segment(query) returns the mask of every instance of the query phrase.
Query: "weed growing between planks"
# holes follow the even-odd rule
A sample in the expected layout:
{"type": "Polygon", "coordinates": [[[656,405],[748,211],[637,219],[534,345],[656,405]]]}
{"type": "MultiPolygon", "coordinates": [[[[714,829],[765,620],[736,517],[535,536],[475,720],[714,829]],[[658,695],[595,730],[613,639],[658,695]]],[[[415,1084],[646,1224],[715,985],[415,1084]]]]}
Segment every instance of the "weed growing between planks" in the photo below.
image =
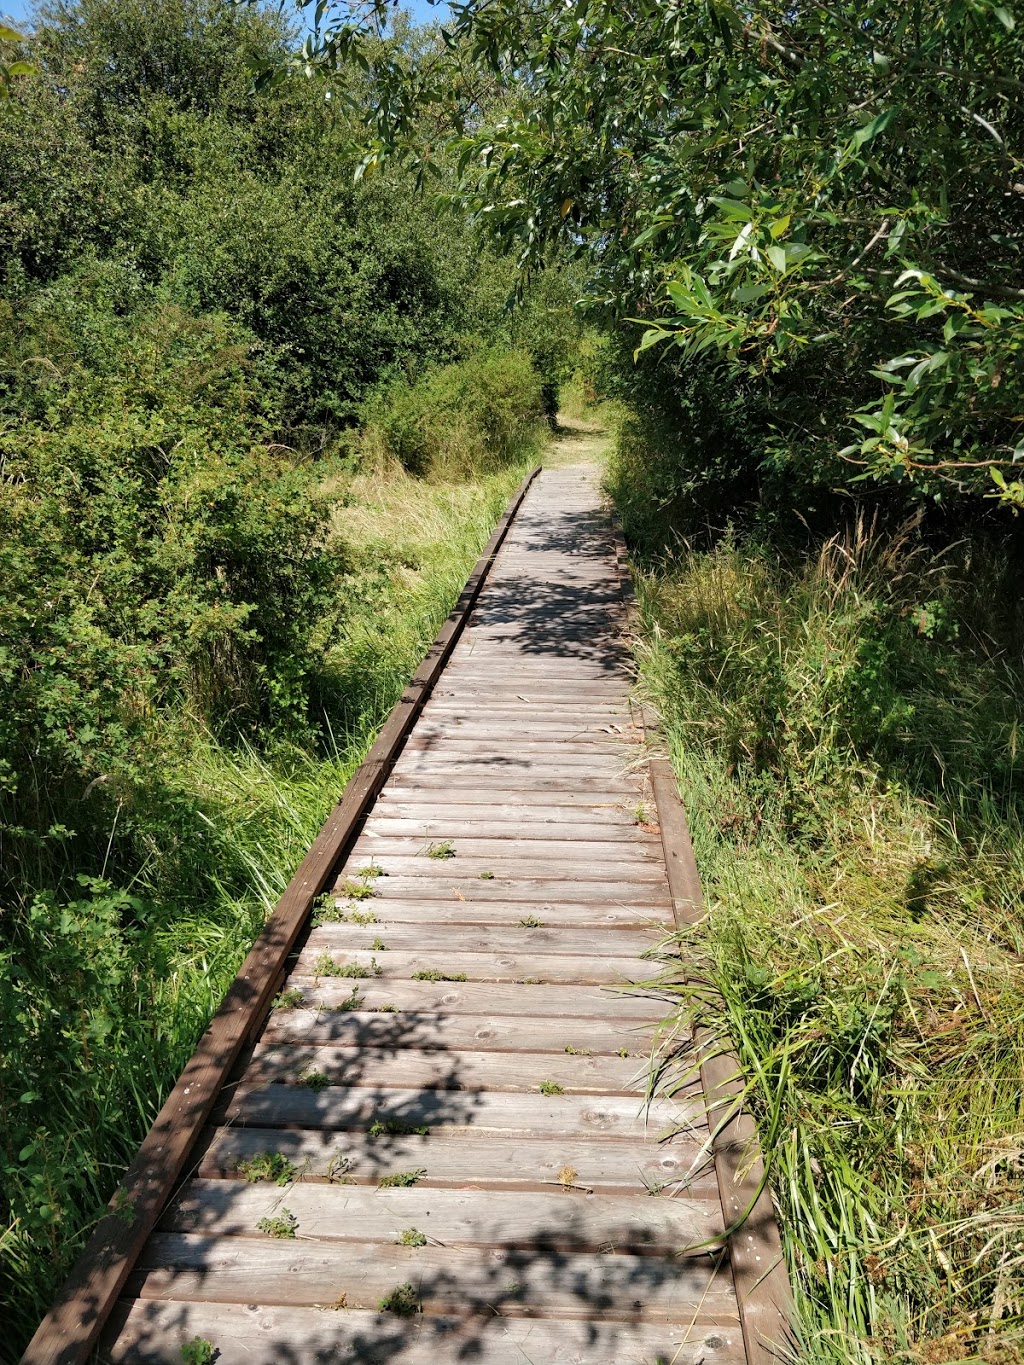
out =
{"type": "Polygon", "coordinates": [[[1018,1365],[1024,1333],[1024,973],[1024,800],[1016,753],[1022,683],[997,645],[1003,596],[984,597],[999,575],[980,555],[962,578],[951,559],[935,561],[912,535],[880,537],[860,524],[806,561],[785,566],[768,552],[726,542],[710,553],[690,553],[638,584],[643,632],[640,654],[644,689],[662,712],[711,915],[686,937],[686,958],[703,966],[716,995],[687,995],[673,1027],[686,1035],[692,1018],[728,1032],[747,1075],[795,1286],[802,1358],[817,1365],[971,1361],[1018,1365]]]}

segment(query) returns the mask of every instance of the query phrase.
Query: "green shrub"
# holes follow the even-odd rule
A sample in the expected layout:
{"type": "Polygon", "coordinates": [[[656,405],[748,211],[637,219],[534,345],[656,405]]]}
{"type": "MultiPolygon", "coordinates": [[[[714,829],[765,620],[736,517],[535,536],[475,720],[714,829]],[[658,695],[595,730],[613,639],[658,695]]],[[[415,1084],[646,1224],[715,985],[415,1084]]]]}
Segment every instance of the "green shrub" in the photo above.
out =
{"type": "Polygon", "coordinates": [[[416,382],[395,384],[382,391],[366,408],[365,417],[369,440],[377,439],[384,451],[412,473],[451,476],[477,468],[491,469],[522,461],[539,448],[541,425],[544,413],[541,382],[525,353],[482,349],[459,362],[429,370],[416,382]]]}

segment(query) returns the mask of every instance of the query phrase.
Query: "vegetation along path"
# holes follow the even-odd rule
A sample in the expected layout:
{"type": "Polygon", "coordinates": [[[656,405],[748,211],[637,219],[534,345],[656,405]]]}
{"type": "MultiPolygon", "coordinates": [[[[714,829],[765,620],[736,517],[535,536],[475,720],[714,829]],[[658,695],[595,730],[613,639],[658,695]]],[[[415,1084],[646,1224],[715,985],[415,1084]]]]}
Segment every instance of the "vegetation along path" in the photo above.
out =
{"type": "MultiPolygon", "coordinates": [[[[658,833],[641,731],[630,714],[621,553],[591,464],[546,469],[530,486],[455,648],[326,895],[319,897],[268,1021],[222,1091],[181,1186],[134,1262],[107,1327],[103,1358],[118,1362],[201,1360],[278,1365],[326,1360],[559,1362],[729,1365],[769,1360],[778,1239],[770,1217],[724,1236],[742,1201],[729,1160],[713,1160],[707,1102],[697,1077],[682,1085],[658,1028],[667,1008],[654,981],[680,964],[657,960],[687,888],[685,829],[672,848],[658,833]]],[[[676,813],[662,809],[662,830],[677,830],[676,813]]]]}

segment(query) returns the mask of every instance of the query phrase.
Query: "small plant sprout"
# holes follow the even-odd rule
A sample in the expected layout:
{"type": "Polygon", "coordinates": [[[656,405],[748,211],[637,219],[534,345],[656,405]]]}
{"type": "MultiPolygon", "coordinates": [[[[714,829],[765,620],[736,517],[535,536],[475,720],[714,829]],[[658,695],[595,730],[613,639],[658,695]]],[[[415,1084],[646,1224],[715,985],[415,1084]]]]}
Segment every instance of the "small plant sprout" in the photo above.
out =
{"type": "Polygon", "coordinates": [[[379,1301],[379,1311],[388,1312],[401,1316],[412,1316],[421,1311],[419,1298],[416,1291],[409,1282],[398,1286],[379,1301]]]}
{"type": "Polygon", "coordinates": [[[570,1055],[587,1056],[593,1055],[591,1049],[578,1048],[570,1044],[566,1044],[564,1049],[565,1053],[570,1055]]]}
{"type": "Polygon", "coordinates": [[[383,1120],[375,1120],[368,1129],[368,1136],[372,1138],[394,1135],[418,1135],[425,1136],[429,1134],[429,1129],[426,1125],[413,1126],[398,1120],[385,1119],[383,1120]]]}
{"type": "Polygon", "coordinates": [[[367,910],[361,911],[353,909],[349,912],[347,917],[349,922],[362,926],[379,923],[379,917],[373,910],[367,910]]]}
{"type": "Polygon", "coordinates": [[[448,840],[445,841],[433,842],[428,845],[426,851],[426,856],[436,860],[448,860],[456,856],[456,851],[452,841],[448,840]]]}
{"type": "Polygon", "coordinates": [[[562,1167],[558,1174],[558,1181],[564,1188],[568,1188],[574,1185],[577,1179],[578,1173],[577,1169],[572,1166],[567,1164],[562,1167]]]}
{"type": "Polygon", "coordinates": [[[629,1053],[628,1047],[624,1046],[619,1049],[618,1050],[617,1054],[620,1058],[624,1059],[628,1057],[629,1053]]]}
{"type": "Polygon", "coordinates": [[[123,1188],[119,1188],[115,1193],[112,1202],[112,1211],[115,1217],[126,1225],[131,1225],[135,1218],[135,1203],[123,1188]]]}
{"type": "Polygon", "coordinates": [[[464,982],[468,980],[466,973],[445,973],[437,969],[425,969],[413,973],[412,978],[414,980],[433,982],[464,982]]]}
{"type": "Polygon", "coordinates": [[[282,1208],[279,1214],[265,1217],[259,1220],[256,1225],[258,1231],[262,1232],[271,1237],[279,1239],[294,1239],[298,1225],[298,1219],[288,1208],[282,1208]]]}
{"type": "Polygon", "coordinates": [[[400,1013],[399,1009],[396,1004],[390,1002],[378,1005],[369,1008],[369,1012],[384,1013],[400,1013]]]}
{"type": "Polygon", "coordinates": [[[318,974],[337,978],[356,979],[364,979],[383,975],[383,970],[373,957],[367,965],[354,962],[339,964],[327,954],[322,954],[317,960],[314,967],[318,974]],[[329,968],[320,964],[330,963],[329,968]]]}
{"type": "Polygon", "coordinates": [[[427,1245],[427,1238],[425,1234],[413,1227],[403,1230],[398,1239],[398,1244],[407,1247],[421,1247],[427,1245]]]}
{"type": "Polygon", "coordinates": [[[356,876],[365,883],[373,880],[385,874],[383,868],[371,862],[372,863],[358,870],[356,876]]]}
{"type": "Polygon", "coordinates": [[[326,952],[322,952],[315,960],[313,966],[315,976],[336,977],[341,974],[341,966],[326,952]]]}
{"type": "Polygon", "coordinates": [[[535,915],[531,914],[520,918],[518,927],[531,928],[543,927],[543,921],[535,915]]]}
{"type": "Polygon", "coordinates": [[[343,1153],[333,1155],[325,1169],[325,1178],[332,1184],[354,1184],[354,1179],[348,1174],[351,1165],[350,1158],[343,1153]]]}
{"type": "Polygon", "coordinates": [[[648,825],[650,821],[647,806],[641,801],[635,807],[632,814],[633,823],[637,825],[648,825]]]}
{"type": "Polygon", "coordinates": [[[296,1167],[287,1157],[280,1153],[264,1152],[239,1161],[236,1166],[237,1172],[250,1182],[272,1181],[280,1186],[288,1185],[296,1176],[296,1167]]]}
{"type": "Polygon", "coordinates": [[[539,1092],[546,1096],[564,1095],[564,1087],[553,1081],[546,1079],[539,1084],[539,1092]]]}
{"type": "Polygon", "coordinates": [[[180,1353],[184,1365],[212,1365],[219,1353],[210,1341],[197,1335],[191,1340],[181,1345],[180,1353]]]}
{"type": "Polygon", "coordinates": [[[319,1068],[311,1065],[299,1073],[299,1081],[317,1094],[330,1085],[330,1079],[326,1072],[319,1068]]]}
{"type": "Polygon", "coordinates": [[[364,900],[374,897],[376,893],[373,886],[364,881],[356,881],[348,878],[338,889],[338,894],[352,901],[364,900]]]}
{"type": "Polygon", "coordinates": [[[382,939],[378,936],[373,941],[371,945],[371,950],[377,952],[388,951],[387,946],[382,939]]]}
{"type": "Polygon", "coordinates": [[[427,1175],[425,1168],[416,1168],[407,1171],[395,1172],[389,1175],[381,1177],[378,1181],[378,1189],[397,1188],[404,1188],[413,1186],[427,1175]]]}
{"type": "Polygon", "coordinates": [[[349,1012],[360,1009],[364,1005],[364,1000],[361,994],[359,986],[353,986],[349,995],[339,1003],[333,1007],[335,1012],[349,1012]]]}
{"type": "Polygon", "coordinates": [[[491,871],[484,871],[479,874],[479,878],[483,880],[494,880],[495,874],[491,871]]]}
{"type": "Polygon", "coordinates": [[[305,1002],[303,992],[295,988],[289,988],[280,993],[273,1002],[272,1006],[273,1010],[287,1010],[301,1008],[305,1002]]]}

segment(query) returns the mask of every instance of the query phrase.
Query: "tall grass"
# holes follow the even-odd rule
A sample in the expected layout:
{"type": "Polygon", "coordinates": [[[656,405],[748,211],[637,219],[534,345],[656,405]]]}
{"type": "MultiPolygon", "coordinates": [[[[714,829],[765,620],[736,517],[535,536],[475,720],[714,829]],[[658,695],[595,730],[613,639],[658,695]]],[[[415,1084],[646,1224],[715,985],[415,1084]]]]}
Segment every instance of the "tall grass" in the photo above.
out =
{"type": "Polygon", "coordinates": [[[328,490],[336,502],[335,534],[352,569],[343,583],[343,621],[329,651],[325,695],[327,746],[317,751],[279,742],[265,749],[219,743],[200,731],[169,757],[158,810],[125,811],[144,855],[133,879],[117,886],[101,878],[84,879],[77,899],[40,894],[0,964],[10,985],[0,1002],[0,1035],[10,1047],[0,1059],[0,1104],[8,1118],[0,1145],[6,1226],[0,1225],[0,1292],[6,1327],[0,1358],[14,1361],[34,1327],[276,900],[450,608],[523,469],[514,464],[501,472],[457,484],[415,479],[396,468],[371,476],[336,476],[328,490]]]}
{"type": "MultiPolygon", "coordinates": [[[[810,555],[785,558],[767,547],[727,541],[704,553],[684,548],[672,563],[639,575],[642,685],[660,711],[691,825],[710,913],[686,945],[712,976],[727,1009],[710,1023],[730,1033],[749,1079],[796,1291],[800,1359],[825,1365],[890,1361],[1018,1363],[1024,1359],[1024,799],[1019,750],[1022,691],[1015,636],[995,588],[1011,580],[995,549],[975,546],[933,556],[912,525],[888,535],[860,521],[810,555]]],[[[683,1014],[704,1008],[688,997],[683,1014]]]]}

